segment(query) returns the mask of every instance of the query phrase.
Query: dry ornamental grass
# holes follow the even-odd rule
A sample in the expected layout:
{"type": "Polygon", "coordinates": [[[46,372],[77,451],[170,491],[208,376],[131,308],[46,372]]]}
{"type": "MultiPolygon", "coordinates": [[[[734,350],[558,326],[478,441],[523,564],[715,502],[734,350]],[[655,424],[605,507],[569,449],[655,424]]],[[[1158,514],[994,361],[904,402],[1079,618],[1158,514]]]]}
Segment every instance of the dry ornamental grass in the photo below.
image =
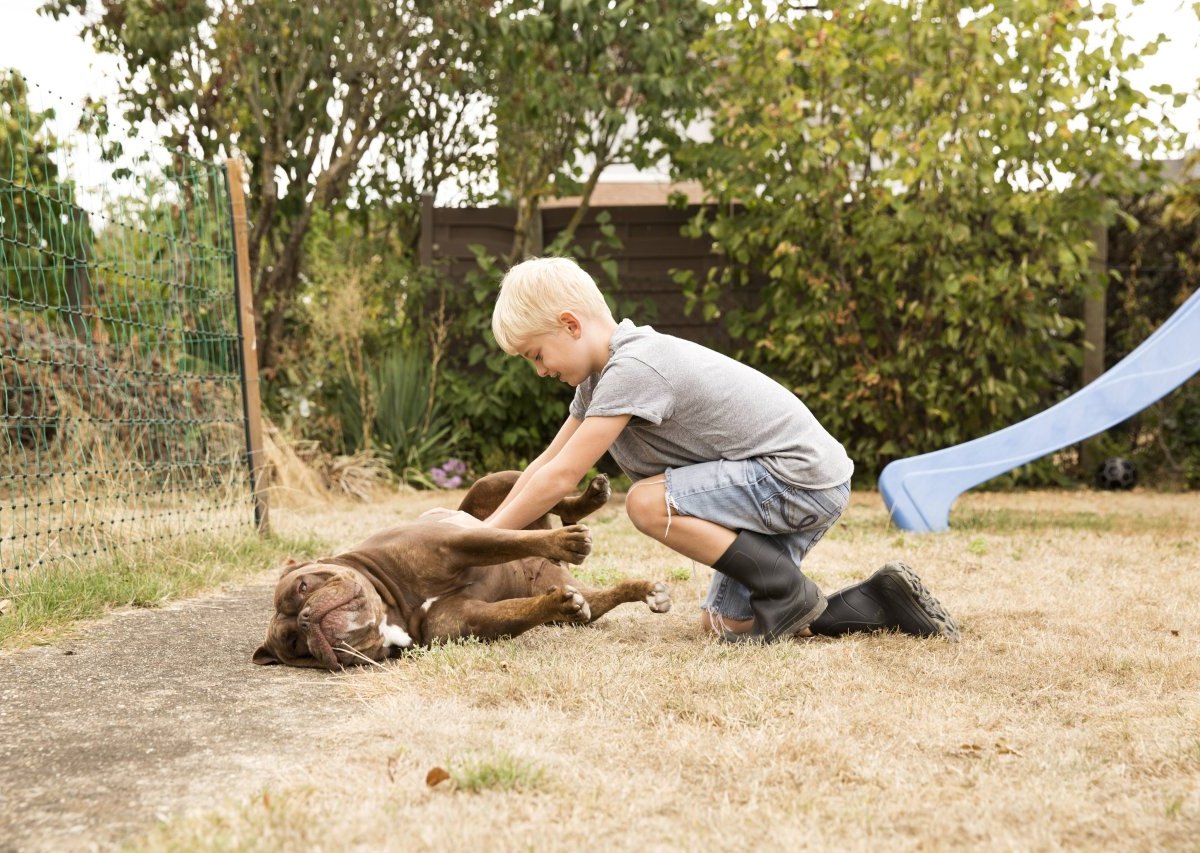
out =
{"type": "MultiPolygon", "coordinates": [[[[948,534],[919,536],[891,529],[877,494],[857,494],[843,521],[811,554],[805,568],[829,591],[860,579],[891,558],[911,562],[964,628],[961,643],[878,635],[781,643],[767,647],[725,645],[700,635],[698,605],[711,574],[633,531],[617,499],[591,521],[596,548],[579,575],[605,581],[624,576],[669,580],[676,606],[662,617],[627,605],[590,627],[543,628],[505,642],[437,647],[382,666],[331,677],[357,722],[355,738],[322,745],[306,774],[287,785],[199,817],[165,825],[139,843],[147,849],[368,850],[477,849],[786,849],[803,845],[831,849],[1197,849],[1200,843],[1200,495],[1054,493],[968,495],[958,502],[948,534]]],[[[311,516],[279,514],[277,525],[336,532],[345,545],[397,517],[412,518],[444,494],[311,516]]]]}

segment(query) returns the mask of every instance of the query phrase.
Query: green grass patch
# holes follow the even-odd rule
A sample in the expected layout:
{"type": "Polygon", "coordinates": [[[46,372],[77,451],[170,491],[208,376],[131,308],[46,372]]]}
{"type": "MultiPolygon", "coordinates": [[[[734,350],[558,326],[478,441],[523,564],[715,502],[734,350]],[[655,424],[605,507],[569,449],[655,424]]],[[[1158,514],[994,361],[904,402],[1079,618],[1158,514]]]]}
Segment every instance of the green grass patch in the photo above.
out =
{"type": "Polygon", "coordinates": [[[486,790],[510,790],[527,791],[536,790],[544,786],[546,779],[544,771],[532,763],[515,757],[503,750],[485,756],[468,758],[451,763],[450,776],[457,789],[473,793],[479,793],[486,790]]]}
{"type": "Polygon", "coordinates": [[[951,528],[960,531],[985,531],[991,533],[1002,533],[1019,531],[1046,530],[1062,531],[1077,530],[1108,532],[1113,530],[1115,521],[1112,516],[1086,512],[1048,512],[1044,510],[1028,511],[1007,509],[965,510],[953,512],[951,519],[951,528]]]}
{"type": "Polygon", "coordinates": [[[5,573],[0,580],[0,600],[6,601],[0,620],[0,648],[15,648],[47,642],[82,620],[98,617],[117,607],[157,607],[169,601],[193,595],[226,582],[252,576],[266,568],[281,564],[287,557],[306,558],[322,551],[322,543],[313,538],[261,537],[251,532],[238,536],[184,538],[156,546],[131,548],[97,560],[5,573]]]}
{"type": "Polygon", "coordinates": [[[607,587],[626,579],[627,575],[622,571],[614,567],[600,563],[568,567],[575,578],[582,583],[595,587],[607,587]]]}
{"type": "Polygon", "coordinates": [[[677,567],[669,568],[666,573],[667,580],[678,582],[683,582],[691,580],[694,570],[688,566],[677,567]]]}

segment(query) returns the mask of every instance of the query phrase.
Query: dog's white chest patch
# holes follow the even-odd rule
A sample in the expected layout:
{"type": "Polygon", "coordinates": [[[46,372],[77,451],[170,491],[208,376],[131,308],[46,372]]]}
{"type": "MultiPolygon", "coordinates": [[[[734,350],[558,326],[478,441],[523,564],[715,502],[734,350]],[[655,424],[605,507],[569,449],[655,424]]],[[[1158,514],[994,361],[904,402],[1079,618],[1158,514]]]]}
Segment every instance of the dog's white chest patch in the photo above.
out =
{"type": "Polygon", "coordinates": [[[379,626],[379,630],[385,647],[393,647],[408,648],[412,646],[412,639],[405,629],[397,625],[392,625],[388,623],[385,616],[379,626]]]}

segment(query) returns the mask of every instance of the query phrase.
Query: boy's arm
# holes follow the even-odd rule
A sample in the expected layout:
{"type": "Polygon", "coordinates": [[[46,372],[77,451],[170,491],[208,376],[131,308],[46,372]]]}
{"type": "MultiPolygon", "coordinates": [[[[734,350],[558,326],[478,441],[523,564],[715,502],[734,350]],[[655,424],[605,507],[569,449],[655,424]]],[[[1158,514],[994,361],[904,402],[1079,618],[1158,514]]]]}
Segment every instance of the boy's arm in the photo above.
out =
{"type": "Polygon", "coordinates": [[[582,420],[569,415],[548,447],[527,466],[504,499],[492,514],[494,516],[512,502],[526,487],[531,477],[541,468],[558,454],[582,424],[582,420]]]}
{"type": "Polygon", "coordinates": [[[486,520],[485,524],[490,527],[513,529],[523,528],[543,515],[573,491],[586,473],[612,444],[630,420],[630,414],[612,417],[588,417],[569,436],[560,450],[530,475],[520,492],[515,488],[503,505],[486,520]]]}

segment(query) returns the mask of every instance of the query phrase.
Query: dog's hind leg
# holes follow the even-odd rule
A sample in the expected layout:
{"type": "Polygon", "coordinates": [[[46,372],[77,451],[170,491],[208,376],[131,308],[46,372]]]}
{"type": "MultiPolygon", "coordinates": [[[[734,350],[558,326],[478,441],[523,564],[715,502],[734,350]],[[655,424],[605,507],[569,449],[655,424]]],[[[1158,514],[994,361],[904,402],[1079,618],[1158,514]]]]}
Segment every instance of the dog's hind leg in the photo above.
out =
{"type": "MultiPolygon", "coordinates": [[[[458,509],[482,520],[493,514],[507,496],[519,477],[519,471],[504,471],[486,475],[474,483],[462,500],[458,509]]],[[[548,512],[560,517],[564,525],[571,525],[602,507],[611,497],[611,489],[607,475],[600,474],[588,483],[581,494],[563,499],[548,512]]],[[[548,529],[550,525],[548,517],[544,516],[529,525],[527,529],[548,529]]]]}
{"type": "Polygon", "coordinates": [[[503,471],[489,474],[476,481],[469,489],[459,505],[458,509],[482,520],[488,518],[500,505],[507,496],[521,474],[516,471],[503,471]]]}
{"type": "Polygon", "coordinates": [[[564,525],[571,525],[604,506],[611,496],[611,488],[607,475],[599,474],[590,481],[580,495],[562,499],[550,512],[559,516],[564,525]]]}
{"type": "Polygon", "coordinates": [[[591,609],[591,623],[615,607],[626,603],[645,602],[653,613],[663,613],[670,610],[672,602],[668,589],[664,583],[645,580],[625,580],[605,589],[580,589],[591,609]]]}

